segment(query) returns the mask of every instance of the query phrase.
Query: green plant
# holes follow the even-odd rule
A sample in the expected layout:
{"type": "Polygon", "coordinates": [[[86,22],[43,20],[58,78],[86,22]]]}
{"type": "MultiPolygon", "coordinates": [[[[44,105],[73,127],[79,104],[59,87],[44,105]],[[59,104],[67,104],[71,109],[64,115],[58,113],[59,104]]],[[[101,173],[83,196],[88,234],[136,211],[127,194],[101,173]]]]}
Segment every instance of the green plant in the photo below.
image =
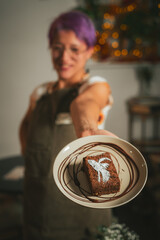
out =
{"type": "Polygon", "coordinates": [[[136,67],[136,72],[137,80],[139,81],[140,95],[149,95],[152,81],[153,79],[154,71],[154,67],[151,63],[150,65],[144,65],[136,67]]]}
{"type": "Polygon", "coordinates": [[[99,228],[99,232],[97,236],[96,235],[96,240],[138,240],[140,239],[138,235],[133,231],[131,230],[124,224],[113,223],[110,227],[100,226],[99,228]]]}
{"type": "Polygon", "coordinates": [[[91,234],[88,230],[86,238],[82,239],[85,240],[140,240],[140,239],[139,235],[132,230],[128,229],[130,228],[125,225],[126,224],[113,223],[108,227],[107,227],[103,225],[98,227],[98,229],[97,233],[91,234]]]}

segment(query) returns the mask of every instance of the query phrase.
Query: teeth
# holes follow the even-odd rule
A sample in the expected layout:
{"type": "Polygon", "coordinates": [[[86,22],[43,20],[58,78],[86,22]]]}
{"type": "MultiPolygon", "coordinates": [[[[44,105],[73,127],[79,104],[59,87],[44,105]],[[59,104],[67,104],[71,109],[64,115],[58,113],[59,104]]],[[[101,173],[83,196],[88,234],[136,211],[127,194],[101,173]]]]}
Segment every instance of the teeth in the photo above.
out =
{"type": "Polygon", "coordinates": [[[63,65],[60,66],[62,67],[69,67],[69,65],[65,64],[63,65]]]}

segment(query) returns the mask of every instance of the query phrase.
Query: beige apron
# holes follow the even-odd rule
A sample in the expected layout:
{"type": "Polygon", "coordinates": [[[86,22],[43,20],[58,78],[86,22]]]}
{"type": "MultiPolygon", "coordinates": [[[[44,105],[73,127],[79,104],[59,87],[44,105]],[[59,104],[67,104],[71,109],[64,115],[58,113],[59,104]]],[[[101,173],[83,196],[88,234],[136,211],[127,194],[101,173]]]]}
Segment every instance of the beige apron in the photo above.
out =
{"type": "Polygon", "coordinates": [[[73,89],[56,90],[50,96],[49,94],[42,97],[39,101],[33,114],[29,133],[27,150],[25,157],[25,170],[24,193],[24,239],[27,240],[80,240],[84,235],[85,229],[88,228],[95,231],[98,226],[102,224],[109,225],[111,220],[111,210],[102,210],[89,208],[81,206],[73,202],[64,196],[57,187],[54,181],[52,172],[54,160],[59,151],[67,144],[76,138],[73,126],[72,124],[62,125],[56,125],[55,123],[56,113],[69,111],[69,106],[71,101],[78,93],[77,88],[73,89]]]}

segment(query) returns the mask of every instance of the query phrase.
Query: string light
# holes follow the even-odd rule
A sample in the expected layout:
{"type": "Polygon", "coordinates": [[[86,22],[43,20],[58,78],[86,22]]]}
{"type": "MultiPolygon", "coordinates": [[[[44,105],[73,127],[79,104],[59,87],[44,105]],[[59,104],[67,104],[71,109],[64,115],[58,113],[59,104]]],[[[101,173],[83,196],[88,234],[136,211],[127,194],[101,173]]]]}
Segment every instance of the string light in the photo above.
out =
{"type": "Polygon", "coordinates": [[[127,12],[130,12],[135,10],[137,6],[134,2],[133,4],[127,5],[129,6],[122,8],[124,7],[116,7],[115,12],[118,14],[123,14],[127,12]]]}
{"type": "Polygon", "coordinates": [[[118,32],[114,32],[112,35],[113,38],[116,39],[119,37],[119,33],[118,32]]]}
{"type": "MultiPolygon", "coordinates": [[[[104,13],[103,18],[102,31],[97,31],[96,34],[97,40],[97,44],[94,48],[95,53],[97,53],[98,58],[100,58],[104,60],[104,58],[108,58],[109,56],[114,57],[118,57],[122,56],[122,59],[131,60],[137,60],[141,58],[146,55],[146,56],[151,54],[152,50],[153,49],[146,46],[143,46],[143,35],[139,37],[139,36],[135,38],[134,39],[132,35],[132,43],[135,45],[131,45],[131,43],[130,36],[125,34],[125,31],[128,31],[128,29],[133,30],[132,27],[132,23],[130,27],[130,22],[125,21],[125,15],[128,14],[138,8],[138,4],[136,3],[132,3],[124,6],[123,7],[114,5],[108,10],[104,13]],[[116,17],[122,17],[122,23],[120,21],[117,26],[117,20],[121,19],[116,17]],[[116,16],[117,14],[118,14],[123,16],[116,16]],[[124,14],[124,19],[123,17],[124,14]],[[130,56],[129,58],[127,57],[130,56]]],[[[157,2],[157,7],[160,11],[160,2],[158,4],[157,2]]],[[[160,16],[160,12],[158,10],[159,14],[160,16]]]]}
{"type": "Polygon", "coordinates": [[[103,39],[109,38],[108,37],[108,33],[104,32],[103,32],[101,36],[103,39]]]}
{"type": "Polygon", "coordinates": [[[114,48],[117,48],[119,45],[120,44],[116,41],[115,40],[112,44],[113,49],[114,48]]]}
{"type": "Polygon", "coordinates": [[[134,10],[135,9],[133,5],[129,5],[127,8],[128,11],[130,12],[134,10]]]}
{"type": "Polygon", "coordinates": [[[122,49],[122,54],[123,56],[127,56],[128,54],[128,50],[126,49],[122,49]]]}
{"type": "Polygon", "coordinates": [[[133,55],[139,57],[143,56],[142,55],[142,52],[138,49],[134,49],[133,51],[133,55]]]}
{"type": "Polygon", "coordinates": [[[101,50],[101,47],[97,44],[96,46],[95,44],[94,51],[97,52],[101,50]]]}
{"type": "Polygon", "coordinates": [[[115,56],[119,57],[121,55],[121,51],[120,50],[116,50],[114,53],[115,56]]]}
{"type": "Polygon", "coordinates": [[[104,38],[100,38],[99,41],[100,44],[103,45],[105,44],[105,39],[104,38]]]}
{"type": "Polygon", "coordinates": [[[104,15],[104,19],[106,19],[110,17],[110,14],[109,13],[105,13],[104,15]]]}
{"type": "Polygon", "coordinates": [[[111,24],[107,22],[106,21],[103,25],[104,30],[105,29],[109,29],[111,26],[111,24]]]}

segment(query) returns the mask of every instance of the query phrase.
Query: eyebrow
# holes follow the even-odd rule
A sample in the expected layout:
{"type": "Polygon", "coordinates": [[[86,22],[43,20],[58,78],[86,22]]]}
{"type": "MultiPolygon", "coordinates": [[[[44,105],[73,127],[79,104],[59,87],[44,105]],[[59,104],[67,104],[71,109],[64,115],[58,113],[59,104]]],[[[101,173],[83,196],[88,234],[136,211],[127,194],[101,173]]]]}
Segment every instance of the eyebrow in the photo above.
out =
{"type": "Polygon", "coordinates": [[[53,42],[52,46],[53,45],[57,44],[64,45],[62,43],[58,42],[53,42]]]}
{"type": "MultiPolygon", "coordinates": [[[[79,48],[79,45],[77,44],[71,44],[70,47],[74,47],[79,48]]],[[[55,42],[51,45],[57,45],[55,44],[60,45],[64,45],[64,44],[59,42],[55,42]]]]}

